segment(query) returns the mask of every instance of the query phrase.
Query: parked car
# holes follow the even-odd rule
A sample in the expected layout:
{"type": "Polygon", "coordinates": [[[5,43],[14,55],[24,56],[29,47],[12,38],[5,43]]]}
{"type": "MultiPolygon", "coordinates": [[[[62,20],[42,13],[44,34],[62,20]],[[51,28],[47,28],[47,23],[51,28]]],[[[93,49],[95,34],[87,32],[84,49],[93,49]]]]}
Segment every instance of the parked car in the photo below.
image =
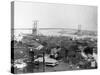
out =
{"type": "Polygon", "coordinates": [[[23,59],[18,59],[14,61],[14,68],[19,68],[20,69],[26,67],[27,65],[24,61],[23,63],[23,59]]]}
{"type": "MultiPolygon", "coordinates": [[[[49,57],[45,56],[44,59],[45,57],[45,65],[48,66],[56,66],[58,63],[58,61],[49,57]]],[[[38,63],[43,63],[43,57],[38,57],[40,58],[35,59],[35,63],[40,62],[38,63]]]]}

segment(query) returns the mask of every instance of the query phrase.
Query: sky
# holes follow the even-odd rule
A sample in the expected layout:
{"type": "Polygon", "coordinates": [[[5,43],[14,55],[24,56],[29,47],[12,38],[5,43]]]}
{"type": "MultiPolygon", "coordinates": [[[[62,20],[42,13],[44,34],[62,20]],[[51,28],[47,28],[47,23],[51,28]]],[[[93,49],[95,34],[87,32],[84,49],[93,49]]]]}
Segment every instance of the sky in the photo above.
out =
{"type": "Polygon", "coordinates": [[[66,28],[77,29],[79,24],[81,25],[81,29],[85,30],[89,30],[96,31],[97,29],[97,8],[96,6],[92,6],[78,5],[61,4],[42,3],[26,2],[15,2],[14,11],[14,27],[17,28],[32,28],[33,26],[33,22],[34,20],[38,20],[38,27],[41,28],[66,28]]]}

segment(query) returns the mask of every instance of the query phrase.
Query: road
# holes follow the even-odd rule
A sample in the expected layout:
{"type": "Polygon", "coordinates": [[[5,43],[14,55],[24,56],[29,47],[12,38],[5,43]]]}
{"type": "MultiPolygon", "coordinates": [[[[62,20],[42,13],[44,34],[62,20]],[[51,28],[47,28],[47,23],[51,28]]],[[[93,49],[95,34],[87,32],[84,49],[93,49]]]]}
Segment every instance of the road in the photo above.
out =
{"type": "Polygon", "coordinates": [[[43,70],[43,65],[41,63],[37,68],[36,66],[34,70],[34,65],[32,63],[28,64],[29,65],[25,68],[21,69],[17,69],[16,72],[17,73],[32,73],[45,72],[50,72],[63,71],[75,70],[79,70],[80,69],[76,67],[78,66],[72,66],[68,64],[63,62],[64,61],[59,61],[59,64],[53,67],[51,66],[45,66],[45,70],[43,70]]]}

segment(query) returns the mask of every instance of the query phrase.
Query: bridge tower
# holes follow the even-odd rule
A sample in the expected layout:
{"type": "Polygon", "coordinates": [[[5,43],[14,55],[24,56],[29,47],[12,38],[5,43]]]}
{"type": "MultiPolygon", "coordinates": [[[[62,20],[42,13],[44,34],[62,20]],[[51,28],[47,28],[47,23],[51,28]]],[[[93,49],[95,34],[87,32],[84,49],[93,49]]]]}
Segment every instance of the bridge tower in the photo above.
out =
{"type": "Polygon", "coordinates": [[[38,20],[34,20],[33,23],[32,33],[33,35],[37,35],[38,33],[37,24],[38,26],[38,20]]]}
{"type": "Polygon", "coordinates": [[[78,27],[78,31],[77,32],[80,37],[81,33],[81,25],[79,23],[78,27]]]}

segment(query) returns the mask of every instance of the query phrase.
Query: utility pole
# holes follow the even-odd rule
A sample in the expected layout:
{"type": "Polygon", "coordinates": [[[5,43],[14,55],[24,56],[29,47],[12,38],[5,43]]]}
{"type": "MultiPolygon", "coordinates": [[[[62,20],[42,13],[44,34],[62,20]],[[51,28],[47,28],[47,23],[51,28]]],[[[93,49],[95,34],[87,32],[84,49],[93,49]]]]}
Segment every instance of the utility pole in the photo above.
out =
{"type": "Polygon", "coordinates": [[[45,52],[43,50],[43,72],[45,72],[45,52]]]}

